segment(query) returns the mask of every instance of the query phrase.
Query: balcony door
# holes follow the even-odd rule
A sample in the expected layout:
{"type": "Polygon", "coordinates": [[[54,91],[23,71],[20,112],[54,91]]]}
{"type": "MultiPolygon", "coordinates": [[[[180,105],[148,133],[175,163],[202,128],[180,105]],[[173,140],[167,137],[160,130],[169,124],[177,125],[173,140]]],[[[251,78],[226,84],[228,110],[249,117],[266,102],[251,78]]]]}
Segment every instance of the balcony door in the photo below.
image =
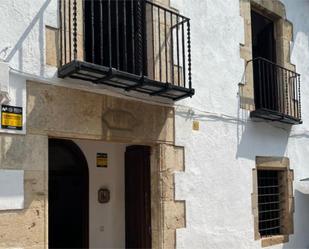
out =
{"type": "Polygon", "coordinates": [[[274,25],[273,21],[265,17],[254,11],[251,12],[252,24],[252,42],[253,58],[261,57],[268,60],[273,62],[276,63],[276,47],[274,29],[274,25]]]}
{"type": "Polygon", "coordinates": [[[261,108],[275,111],[279,111],[278,106],[279,99],[278,92],[277,69],[275,65],[276,63],[276,47],[274,27],[274,22],[266,17],[265,17],[254,11],[251,11],[252,27],[252,51],[253,59],[258,58],[262,58],[266,60],[253,62],[254,72],[254,82],[255,102],[256,110],[261,108]]]}
{"type": "Polygon", "coordinates": [[[145,18],[145,4],[144,0],[84,0],[84,40],[85,58],[87,62],[114,68],[118,70],[138,75],[145,74],[146,69],[145,18]]]}

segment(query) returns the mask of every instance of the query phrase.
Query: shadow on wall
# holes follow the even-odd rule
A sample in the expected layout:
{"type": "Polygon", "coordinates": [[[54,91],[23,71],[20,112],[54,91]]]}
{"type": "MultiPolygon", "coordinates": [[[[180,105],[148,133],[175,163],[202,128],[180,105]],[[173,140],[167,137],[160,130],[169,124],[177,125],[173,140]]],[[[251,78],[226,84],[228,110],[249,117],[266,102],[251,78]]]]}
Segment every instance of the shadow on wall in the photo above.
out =
{"type": "Polygon", "coordinates": [[[26,39],[29,35],[29,34],[37,23],[39,22],[39,32],[38,39],[40,54],[40,73],[41,77],[43,75],[44,67],[44,36],[44,12],[47,8],[51,1],[52,0],[46,0],[32,20],[28,26],[22,34],[10,52],[3,61],[10,62],[16,53],[17,51],[19,54],[19,70],[23,70],[23,62],[22,64],[23,56],[23,52],[22,50],[23,44],[26,39]]]}
{"type": "Polygon", "coordinates": [[[287,148],[288,140],[291,130],[291,126],[282,124],[269,123],[269,122],[261,120],[262,121],[250,121],[239,123],[237,129],[238,142],[237,149],[236,158],[244,158],[254,160],[256,156],[285,156],[287,148]]]}
{"type": "Polygon", "coordinates": [[[308,233],[309,211],[309,194],[306,194],[301,192],[297,190],[295,190],[295,203],[294,224],[294,234],[290,236],[289,241],[289,243],[283,245],[282,249],[307,249],[309,248],[308,239],[308,233]]]}
{"type": "MultiPolygon", "coordinates": [[[[241,108],[240,88],[238,94],[237,125],[237,149],[236,158],[245,158],[251,160],[255,160],[255,156],[279,156],[281,157],[285,155],[287,149],[288,139],[290,135],[291,131],[291,125],[282,124],[278,122],[274,122],[260,119],[261,120],[254,120],[250,118],[250,112],[247,110],[241,108]]],[[[244,82],[244,78],[242,78],[240,82],[244,82]]]]}

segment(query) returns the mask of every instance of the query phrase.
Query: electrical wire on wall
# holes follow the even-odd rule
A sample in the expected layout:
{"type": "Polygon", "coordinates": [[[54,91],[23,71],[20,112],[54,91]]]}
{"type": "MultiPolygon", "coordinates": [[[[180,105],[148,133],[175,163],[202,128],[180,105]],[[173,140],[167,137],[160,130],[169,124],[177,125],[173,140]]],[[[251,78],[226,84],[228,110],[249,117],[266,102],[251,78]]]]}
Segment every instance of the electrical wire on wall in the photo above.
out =
{"type": "MultiPolygon", "coordinates": [[[[151,101],[152,103],[162,105],[160,106],[174,107],[176,115],[182,116],[184,118],[201,121],[219,120],[239,125],[243,125],[253,123],[267,123],[274,127],[278,128],[285,131],[290,136],[288,129],[280,126],[277,126],[275,122],[262,120],[261,121],[248,118],[248,111],[244,110],[245,114],[242,118],[238,115],[229,115],[224,113],[212,112],[200,109],[196,107],[170,102],[165,102],[158,99],[152,99],[151,101]]],[[[72,87],[68,80],[59,79],[58,77],[52,78],[48,78],[25,72],[14,68],[9,66],[9,71],[19,75],[21,75],[31,80],[38,80],[45,83],[50,84],[57,84],[72,87]]],[[[137,95],[133,95],[129,93],[125,92],[116,92],[122,95],[124,95],[129,99],[139,100],[145,102],[149,103],[149,99],[144,98],[137,95]]],[[[73,87],[75,89],[92,91],[93,92],[97,92],[98,88],[90,90],[86,85],[81,84],[73,87]]],[[[8,92],[0,91],[0,105],[3,92],[5,96],[4,99],[9,101],[9,81],[8,83],[8,92]]],[[[242,76],[242,79],[239,85],[246,85],[245,72],[242,76]]],[[[102,94],[104,94],[103,90],[104,91],[109,91],[109,89],[104,87],[105,88],[99,88],[102,90],[102,94]]],[[[0,62],[8,63],[5,60],[0,58],[0,62]]],[[[2,83],[0,80],[0,89],[2,89],[2,83]]],[[[238,98],[240,97],[239,91],[237,94],[238,98]]],[[[239,105],[238,107],[240,110],[241,108],[239,105]]],[[[1,50],[0,53],[1,56],[1,50]]]]}

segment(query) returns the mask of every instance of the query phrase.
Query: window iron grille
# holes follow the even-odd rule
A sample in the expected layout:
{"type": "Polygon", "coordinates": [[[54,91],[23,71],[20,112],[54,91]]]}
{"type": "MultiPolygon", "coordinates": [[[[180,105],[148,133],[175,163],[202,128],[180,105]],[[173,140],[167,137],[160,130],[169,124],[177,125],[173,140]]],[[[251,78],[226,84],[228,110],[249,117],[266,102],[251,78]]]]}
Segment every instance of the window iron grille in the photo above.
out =
{"type": "Polygon", "coordinates": [[[270,170],[258,170],[258,198],[259,220],[259,232],[262,238],[263,237],[275,235],[280,235],[282,226],[281,222],[283,213],[281,209],[282,205],[281,204],[284,200],[282,193],[280,193],[280,188],[279,179],[280,171],[270,170]]]}

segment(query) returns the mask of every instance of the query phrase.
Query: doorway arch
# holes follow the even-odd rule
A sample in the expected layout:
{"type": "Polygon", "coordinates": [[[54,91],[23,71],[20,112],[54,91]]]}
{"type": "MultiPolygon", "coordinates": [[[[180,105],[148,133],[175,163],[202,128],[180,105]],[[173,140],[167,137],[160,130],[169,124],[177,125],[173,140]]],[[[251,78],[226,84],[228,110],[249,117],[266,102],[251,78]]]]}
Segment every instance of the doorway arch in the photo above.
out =
{"type": "Polygon", "coordinates": [[[72,140],[53,139],[49,139],[49,162],[48,171],[49,175],[48,180],[48,197],[49,209],[48,213],[49,223],[48,221],[49,248],[89,248],[89,176],[87,160],[79,147],[72,140]]]}

